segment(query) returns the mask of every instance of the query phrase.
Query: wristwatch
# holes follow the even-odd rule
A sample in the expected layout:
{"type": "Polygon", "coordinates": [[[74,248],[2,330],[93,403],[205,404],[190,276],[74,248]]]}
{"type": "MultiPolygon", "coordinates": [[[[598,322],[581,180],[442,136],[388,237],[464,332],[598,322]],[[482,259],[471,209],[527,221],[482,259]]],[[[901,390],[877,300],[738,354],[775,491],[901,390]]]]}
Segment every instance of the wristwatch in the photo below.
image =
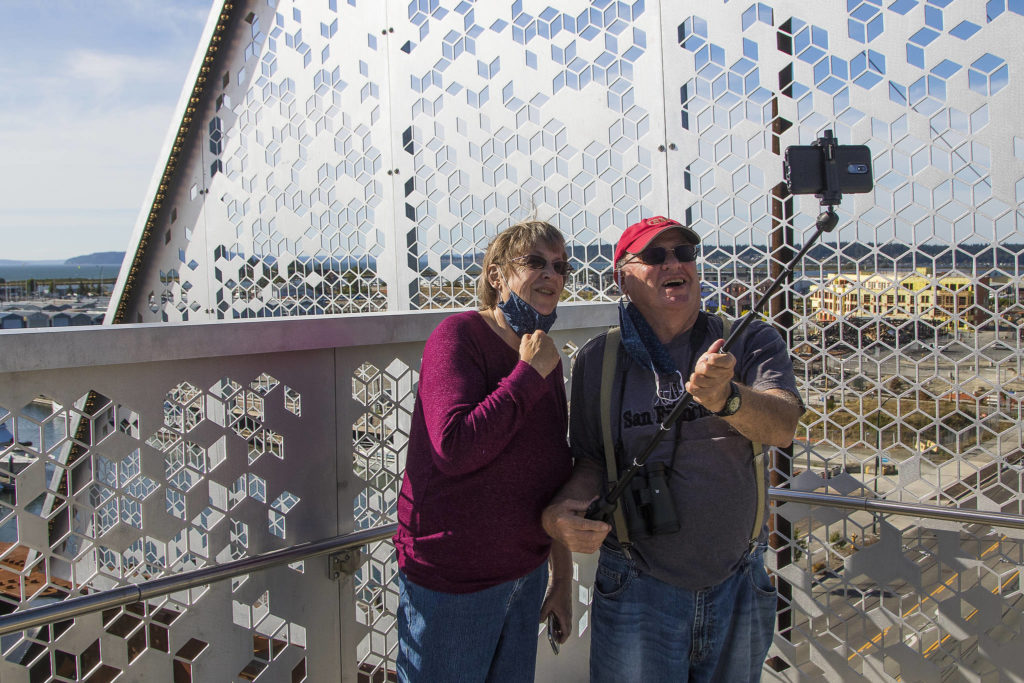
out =
{"type": "Polygon", "coordinates": [[[734,382],[730,382],[730,393],[725,402],[723,408],[714,414],[720,417],[726,417],[734,415],[741,408],[742,398],[738,385],[734,382]]]}

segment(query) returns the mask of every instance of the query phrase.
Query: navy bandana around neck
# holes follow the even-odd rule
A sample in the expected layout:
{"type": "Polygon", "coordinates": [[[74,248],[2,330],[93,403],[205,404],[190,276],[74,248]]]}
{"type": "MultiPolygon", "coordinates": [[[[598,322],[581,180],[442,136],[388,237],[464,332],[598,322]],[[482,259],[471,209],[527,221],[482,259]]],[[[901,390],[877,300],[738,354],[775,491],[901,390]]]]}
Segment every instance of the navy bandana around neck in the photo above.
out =
{"type": "Polygon", "coordinates": [[[540,313],[510,288],[503,275],[501,275],[509,291],[509,297],[505,302],[498,301],[497,308],[501,311],[510,327],[516,335],[521,337],[526,334],[540,330],[547,333],[555,322],[557,315],[555,311],[545,315],[540,313]]]}
{"type": "Polygon", "coordinates": [[[654,331],[635,305],[631,303],[627,305],[620,301],[619,308],[619,317],[621,333],[621,342],[634,361],[658,374],[669,374],[677,372],[677,368],[670,354],[658,338],[654,331]]]}
{"type": "Polygon", "coordinates": [[[632,359],[640,365],[648,368],[654,373],[656,384],[655,405],[672,405],[681,398],[684,384],[684,380],[670,354],[635,305],[631,303],[627,305],[620,301],[619,306],[620,335],[621,343],[632,359]]]}

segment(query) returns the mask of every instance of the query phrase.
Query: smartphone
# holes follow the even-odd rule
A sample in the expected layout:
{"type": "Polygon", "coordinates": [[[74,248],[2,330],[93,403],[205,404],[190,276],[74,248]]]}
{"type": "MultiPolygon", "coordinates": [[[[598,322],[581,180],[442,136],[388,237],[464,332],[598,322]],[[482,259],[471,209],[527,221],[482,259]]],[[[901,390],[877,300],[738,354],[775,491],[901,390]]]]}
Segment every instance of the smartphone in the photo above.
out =
{"type": "Polygon", "coordinates": [[[559,642],[558,640],[562,633],[560,623],[553,612],[548,614],[547,621],[547,638],[554,654],[559,654],[559,642]]]}
{"type": "MultiPolygon", "coordinates": [[[[785,149],[784,166],[784,176],[792,194],[818,194],[824,191],[826,185],[824,148],[820,146],[792,146],[785,149]]],[[[868,147],[861,145],[836,145],[839,187],[834,189],[844,194],[869,192],[874,188],[871,170],[871,154],[868,147]]]]}

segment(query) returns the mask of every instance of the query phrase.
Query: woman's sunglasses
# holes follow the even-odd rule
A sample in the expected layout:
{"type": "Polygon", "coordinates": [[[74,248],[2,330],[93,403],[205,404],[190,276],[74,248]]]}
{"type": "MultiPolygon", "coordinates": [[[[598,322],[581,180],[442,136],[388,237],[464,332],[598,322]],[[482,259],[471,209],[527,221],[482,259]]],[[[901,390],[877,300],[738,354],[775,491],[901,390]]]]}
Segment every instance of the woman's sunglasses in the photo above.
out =
{"type": "MultiPolygon", "coordinates": [[[[670,250],[664,247],[656,246],[658,247],[649,247],[633,255],[643,263],[650,266],[661,265],[666,261],[667,255],[670,250]]],[[[691,244],[681,244],[671,248],[678,262],[692,262],[696,260],[696,246],[691,244]]]]}
{"type": "MultiPolygon", "coordinates": [[[[511,262],[522,261],[530,270],[543,270],[548,265],[548,261],[543,257],[533,254],[526,255],[510,259],[511,262]]],[[[556,274],[565,277],[574,271],[573,267],[568,261],[562,260],[556,260],[551,262],[552,267],[556,274]]]]}

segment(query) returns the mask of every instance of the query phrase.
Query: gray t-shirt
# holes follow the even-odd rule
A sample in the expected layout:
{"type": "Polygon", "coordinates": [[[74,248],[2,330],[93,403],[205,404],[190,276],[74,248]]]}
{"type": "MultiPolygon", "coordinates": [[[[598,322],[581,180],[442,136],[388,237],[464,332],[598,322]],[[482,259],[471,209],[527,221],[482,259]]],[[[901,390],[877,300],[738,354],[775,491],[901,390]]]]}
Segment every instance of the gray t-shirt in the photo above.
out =
{"type": "MultiPolygon", "coordinates": [[[[658,579],[693,591],[717,585],[733,574],[749,546],[757,499],[751,442],[725,422],[694,402],[647,461],[666,463],[668,481],[681,527],[677,533],[637,540],[631,550],[641,570],[658,579]]],[[[621,473],[643,449],[672,408],[654,406],[655,380],[652,371],[633,362],[620,344],[612,396],[612,414],[619,418],[612,426],[613,439],[622,444],[618,458],[621,473]]],[[[578,353],[573,366],[570,424],[570,441],[574,458],[592,458],[605,469],[603,435],[599,419],[601,370],[606,334],[591,339],[578,353]]],[[[783,389],[798,397],[790,356],[781,335],[770,325],[754,320],[730,350],[737,359],[735,380],[756,390],[783,389]]],[[[698,324],[666,345],[684,378],[692,367],[691,332],[702,327],[698,324]]],[[[696,354],[698,358],[722,334],[723,324],[720,318],[706,314],[706,332],[696,354]]],[[[613,530],[607,542],[614,547],[620,546],[613,530]]]]}

